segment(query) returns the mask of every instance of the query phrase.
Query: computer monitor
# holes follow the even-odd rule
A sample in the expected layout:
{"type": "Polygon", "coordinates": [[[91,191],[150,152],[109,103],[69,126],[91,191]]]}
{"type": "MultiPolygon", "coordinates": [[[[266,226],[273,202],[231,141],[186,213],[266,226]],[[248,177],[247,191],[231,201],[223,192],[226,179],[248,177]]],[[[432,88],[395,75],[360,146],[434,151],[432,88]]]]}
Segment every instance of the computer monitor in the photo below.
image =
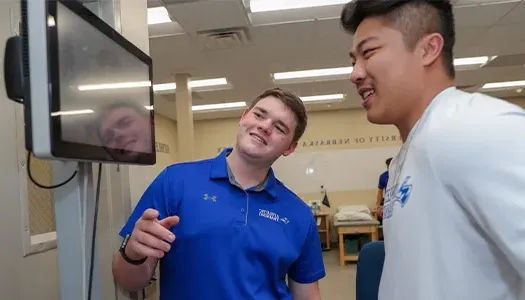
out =
{"type": "Polygon", "coordinates": [[[153,165],[156,160],[153,105],[152,62],[150,57],[125,38],[78,1],[64,0],[22,0],[22,12],[21,31],[24,65],[24,97],[26,132],[26,148],[39,158],[129,164],[153,165]]]}

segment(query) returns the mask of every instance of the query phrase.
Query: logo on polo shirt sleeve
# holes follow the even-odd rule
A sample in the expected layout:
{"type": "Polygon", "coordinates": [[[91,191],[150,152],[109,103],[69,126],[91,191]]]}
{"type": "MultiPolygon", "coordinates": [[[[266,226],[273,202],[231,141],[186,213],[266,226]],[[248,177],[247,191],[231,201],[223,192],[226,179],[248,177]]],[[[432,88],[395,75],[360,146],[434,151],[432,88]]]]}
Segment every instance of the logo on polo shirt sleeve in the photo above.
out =
{"type": "Polygon", "coordinates": [[[259,216],[276,222],[281,222],[288,225],[289,221],[286,217],[282,218],[277,214],[268,210],[263,209],[259,209],[259,216]]]}

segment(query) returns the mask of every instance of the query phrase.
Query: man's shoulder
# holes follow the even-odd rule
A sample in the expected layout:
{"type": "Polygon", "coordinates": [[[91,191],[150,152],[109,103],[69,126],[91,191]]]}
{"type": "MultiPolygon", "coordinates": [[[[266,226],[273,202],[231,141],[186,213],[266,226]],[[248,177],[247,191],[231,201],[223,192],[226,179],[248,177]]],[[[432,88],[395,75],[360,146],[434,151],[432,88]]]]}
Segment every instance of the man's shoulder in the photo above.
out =
{"type": "Polygon", "coordinates": [[[525,110],[519,106],[499,98],[492,97],[492,96],[480,93],[470,93],[458,90],[453,91],[455,92],[450,93],[437,104],[436,111],[432,115],[433,122],[437,129],[447,129],[454,126],[458,123],[463,125],[477,120],[482,121],[492,118],[496,118],[511,114],[524,114],[525,110]],[[451,124],[451,126],[438,126],[443,125],[451,124]]]}
{"type": "Polygon", "coordinates": [[[458,91],[457,97],[451,97],[439,105],[429,120],[429,124],[422,136],[424,143],[419,143],[419,149],[426,152],[431,159],[439,158],[457,161],[458,166],[486,159],[490,159],[495,155],[503,155],[509,151],[515,151],[519,148],[525,147],[525,142],[521,139],[516,138],[517,133],[525,131],[525,110],[519,106],[501,99],[478,93],[467,93],[458,91]]]}
{"type": "Polygon", "coordinates": [[[191,170],[196,171],[209,169],[213,163],[215,159],[216,158],[210,158],[208,159],[204,159],[195,161],[174,163],[166,167],[166,171],[170,173],[175,172],[186,171],[191,170]]]}
{"type": "Polygon", "coordinates": [[[504,100],[480,93],[470,93],[457,90],[453,93],[448,94],[448,96],[440,102],[430,116],[425,134],[426,140],[439,140],[445,137],[450,143],[455,139],[469,140],[482,138],[482,131],[489,127],[491,132],[501,132],[501,134],[508,134],[513,131],[505,120],[510,119],[525,118],[525,110],[519,106],[504,100]]]}

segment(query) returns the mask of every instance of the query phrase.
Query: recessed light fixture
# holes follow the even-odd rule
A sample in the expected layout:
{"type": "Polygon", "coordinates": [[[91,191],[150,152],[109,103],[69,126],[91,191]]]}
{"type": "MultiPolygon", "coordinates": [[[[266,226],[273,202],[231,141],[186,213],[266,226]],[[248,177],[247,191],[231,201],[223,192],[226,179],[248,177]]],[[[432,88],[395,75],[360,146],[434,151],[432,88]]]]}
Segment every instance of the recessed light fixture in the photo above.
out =
{"type": "Polygon", "coordinates": [[[329,94],[325,95],[318,95],[310,96],[300,97],[303,102],[315,102],[334,101],[343,100],[344,98],[344,94],[329,94]]]}
{"type": "MultiPolygon", "coordinates": [[[[226,78],[214,78],[212,79],[195,80],[189,82],[189,87],[197,89],[206,89],[210,87],[225,87],[230,86],[226,78]]],[[[165,83],[161,84],[155,84],[152,89],[156,92],[160,92],[175,91],[176,89],[176,83],[165,83]]]]}
{"type": "Polygon", "coordinates": [[[198,105],[192,106],[192,111],[200,111],[219,110],[223,110],[237,108],[241,108],[246,107],[246,102],[229,102],[227,103],[218,103],[214,104],[198,105]]]}
{"type": "Polygon", "coordinates": [[[479,57],[472,57],[460,58],[454,59],[454,65],[456,70],[459,71],[471,70],[480,68],[484,66],[496,58],[498,57],[496,56],[481,56],[479,57]]]}
{"type": "Polygon", "coordinates": [[[344,4],[350,1],[347,0],[250,0],[250,9],[252,13],[273,11],[293,9],[306,8],[344,4]]]}
{"type": "Polygon", "coordinates": [[[346,77],[352,72],[353,68],[351,67],[338,67],[340,68],[335,68],[317,69],[296,71],[276,73],[272,74],[275,81],[294,79],[312,78],[319,77],[336,77],[340,78],[342,76],[346,77]]]}
{"type": "Polygon", "coordinates": [[[521,87],[525,87],[525,80],[521,80],[519,81],[515,81],[497,82],[487,83],[483,85],[481,89],[484,90],[500,90],[512,88],[521,87]]]}
{"type": "Polygon", "coordinates": [[[167,10],[164,6],[158,6],[160,7],[148,8],[147,11],[148,25],[167,23],[172,22],[172,21],[167,10]]]}
{"type": "MultiPolygon", "coordinates": [[[[284,83],[295,83],[324,80],[322,81],[347,79],[350,74],[352,73],[353,69],[352,67],[337,67],[335,68],[316,69],[282,72],[274,73],[272,76],[275,82],[284,83]]],[[[457,70],[462,70],[482,67],[483,66],[497,57],[498,56],[482,56],[480,57],[474,57],[458,58],[454,60],[454,64],[457,70]]]]}

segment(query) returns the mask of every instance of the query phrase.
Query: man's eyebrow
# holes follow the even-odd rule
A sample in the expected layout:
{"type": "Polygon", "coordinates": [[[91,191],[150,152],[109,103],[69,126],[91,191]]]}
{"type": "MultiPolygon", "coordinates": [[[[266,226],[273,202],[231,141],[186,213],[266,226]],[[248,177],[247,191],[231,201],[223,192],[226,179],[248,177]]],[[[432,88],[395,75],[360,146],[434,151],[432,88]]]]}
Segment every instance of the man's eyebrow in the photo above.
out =
{"type": "MultiPolygon", "coordinates": [[[[289,132],[291,131],[289,126],[284,122],[282,120],[278,120],[277,119],[276,124],[278,124],[285,129],[285,130],[289,132]]],[[[266,114],[268,113],[266,109],[259,107],[254,107],[254,110],[256,110],[264,114],[266,114]]]]}
{"type": "Polygon", "coordinates": [[[290,132],[290,128],[281,120],[278,120],[277,122],[280,126],[284,127],[285,130],[289,132],[290,132]]]}
{"type": "Polygon", "coordinates": [[[267,110],[263,109],[265,108],[257,107],[258,106],[254,107],[254,110],[256,110],[262,113],[267,113],[267,110]]]}

